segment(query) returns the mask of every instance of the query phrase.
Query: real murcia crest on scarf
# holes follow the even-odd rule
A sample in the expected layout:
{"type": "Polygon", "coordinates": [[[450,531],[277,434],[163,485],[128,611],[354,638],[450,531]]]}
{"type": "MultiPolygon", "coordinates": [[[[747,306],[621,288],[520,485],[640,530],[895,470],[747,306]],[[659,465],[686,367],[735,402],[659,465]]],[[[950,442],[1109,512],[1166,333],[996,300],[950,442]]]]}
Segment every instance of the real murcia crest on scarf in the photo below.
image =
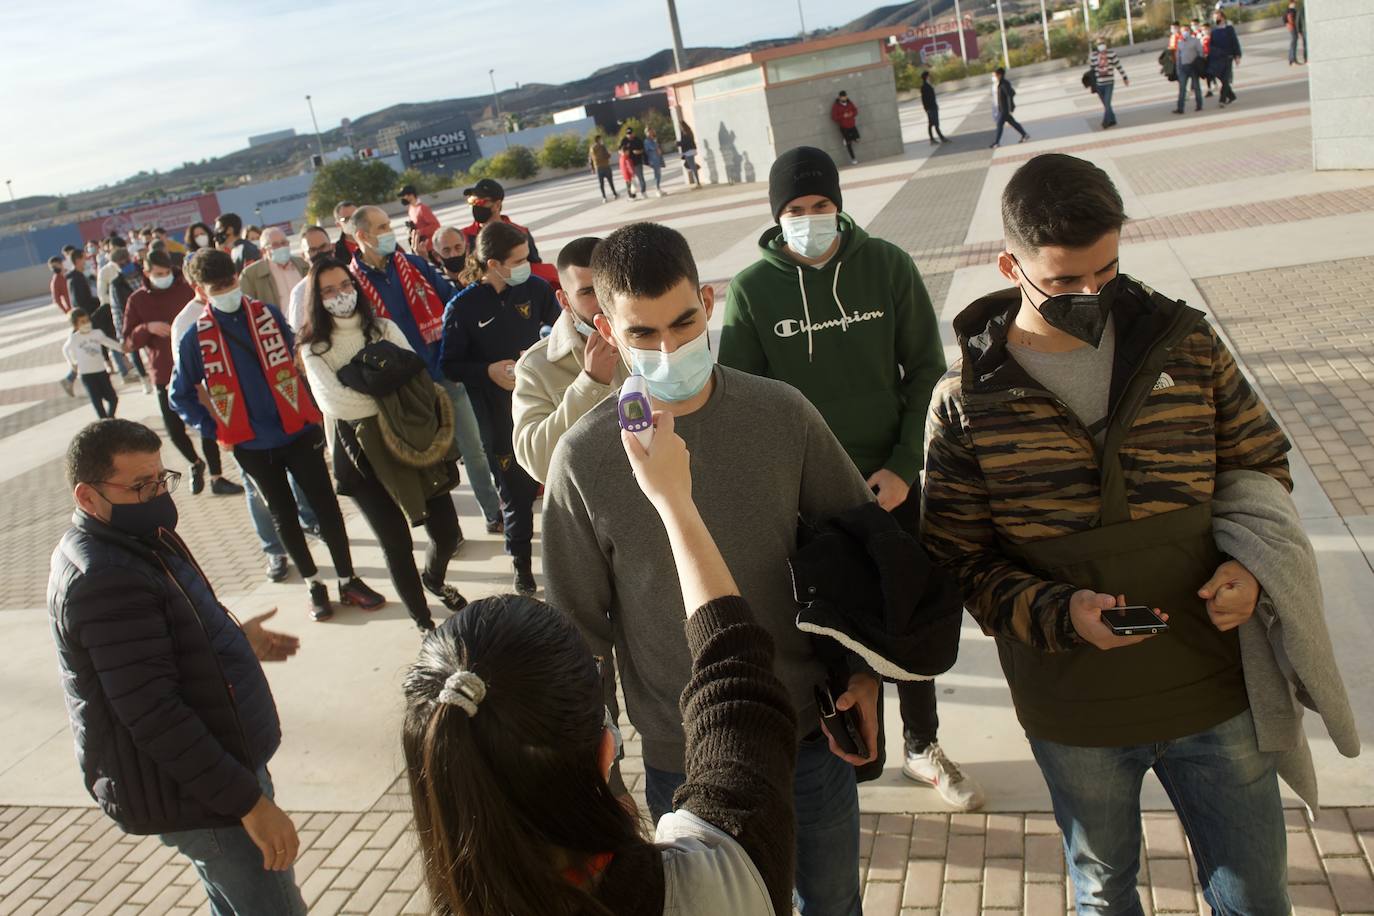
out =
{"type": "Polygon", "coordinates": [[[226,385],[214,385],[209,388],[209,398],[211,406],[215,413],[217,422],[226,426],[230,425],[232,415],[235,405],[235,396],[226,385]]]}
{"type": "Polygon", "coordinates": [[[299,410],[299,389],[298,378],[288,370],[283,369],[276,372],[276,379],[272,386],[295,410],[299,410]]]}

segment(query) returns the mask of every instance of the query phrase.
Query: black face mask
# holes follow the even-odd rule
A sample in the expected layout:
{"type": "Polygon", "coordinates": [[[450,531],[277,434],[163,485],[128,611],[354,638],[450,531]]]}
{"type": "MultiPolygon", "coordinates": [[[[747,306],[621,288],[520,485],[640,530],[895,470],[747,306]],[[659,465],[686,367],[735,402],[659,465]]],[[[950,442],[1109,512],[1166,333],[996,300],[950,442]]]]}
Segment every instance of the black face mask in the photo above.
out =
{"type": "Polygon", "coordinates": [[[462,270],[466,262],[465,256],[457,256],[453,257],[441,257],[440,259],[446,271],[452,273],[456,273],[462,270]]]}
{"type": "Polygon", "coordinates": [[[481,205],[474,205],[472,208],[472,213],[475,221],[481,224],[485,224],[492,218],[493,212],[490,207],[481,205]]]}
{"type": "Polygon", "coordinates": [[[163,492],[147,502],[127,504],[123,503],[111,503],[109,525],[135,537],[148,537],[156,534],[159,529],[174,531],[178,521],[178,510],[170,493],[163,492]]]}
{"type": "Polygon", "coordinates": [[[328,251],[315,253],[309,256],[309,261],[313,267],[323,261],[334,257],[334,252],[332,249],[328,251]]]}
{"type": "MultiPolygon", "coordinates": [[[[1119,274],[1101,286],[1096,294],[1076,293],[1053,295],[1046,293],[1032,282],[1021,267],[1021,274],[1036,292],[1046,297],[1043,302],[1033,305],[1047,324],[1096,348],[1100,346],[1120,276],[1119,274]]],[[[1020,269],[1019,261],[1012,255],[1020,269]]]]}
{"type": "Polygon", "coordinates": [[[61,265],[56,265],[51,268],[54,274],[62,275],[63,269],[61,265]]]}

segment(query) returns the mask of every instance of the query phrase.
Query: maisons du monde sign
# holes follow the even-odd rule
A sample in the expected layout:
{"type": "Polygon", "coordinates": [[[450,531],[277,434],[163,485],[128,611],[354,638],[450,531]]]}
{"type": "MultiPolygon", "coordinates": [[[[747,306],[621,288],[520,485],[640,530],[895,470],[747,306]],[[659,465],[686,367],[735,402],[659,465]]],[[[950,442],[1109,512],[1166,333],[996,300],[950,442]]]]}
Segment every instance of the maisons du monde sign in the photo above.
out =
{"type": "Polygon", "coordinates": [[[456,117],[401,135],[397,140],[398,149],[406,167],[413,167],[431,171],[465,171],[479,156],[475,137],[469,119],[465,117],[456,117]]]}

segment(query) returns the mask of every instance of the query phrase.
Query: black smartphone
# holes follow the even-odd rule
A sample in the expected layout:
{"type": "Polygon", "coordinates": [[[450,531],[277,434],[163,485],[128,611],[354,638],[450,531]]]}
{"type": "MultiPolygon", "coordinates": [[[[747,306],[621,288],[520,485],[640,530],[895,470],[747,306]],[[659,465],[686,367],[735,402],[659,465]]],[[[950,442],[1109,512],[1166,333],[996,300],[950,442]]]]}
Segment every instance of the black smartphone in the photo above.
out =
{"type": "Polygon", "coordinates": [[[1104,610],[1101,618],[1114,634],[1123,636],[1150,635],[1166,632],[1169,628],[1168,624],[1148,606],[1124,606],[1104,610]]]}
{"type": "Polygon", "coordinates": [[[843,711],[836,710],[833,696],[827,688],[817,684],[813,689],[820,715],[828,731],[842,750],[851,755],[865,758],[870,754],[862,734],[861,721],[857,710],[853,708],[843,711]]]}

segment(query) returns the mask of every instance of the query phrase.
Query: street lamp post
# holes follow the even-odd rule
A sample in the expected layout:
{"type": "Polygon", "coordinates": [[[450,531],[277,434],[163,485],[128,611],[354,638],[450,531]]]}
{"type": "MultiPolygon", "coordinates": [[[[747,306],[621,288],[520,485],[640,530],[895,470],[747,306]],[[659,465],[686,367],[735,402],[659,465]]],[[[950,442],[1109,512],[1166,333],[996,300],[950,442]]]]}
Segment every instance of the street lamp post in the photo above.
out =
{"type": "Polygon", "coordinates": [[[313,105],[312,96],[308,94],[305,97],[310,111],[316,136],[319,153],[322,163],[324,159],[324,148],[321,134],[313,105]]]}
{"type": "MultiPolygon", "coordinates": [[[[32,241],[29,236],[29,227],[23,227],[22,232],[25,247],[26,259],[31,267],[35,262],[32,241]]],[[[17,214],[17,202],[12,189],[12,179],[6,179],[5,182],[7,190],[12,206],[12,211],[17,214]]]]}
{"type": "Polygon", "coordinates": [[[1047,60],[1051,55],[1051,46],[1048,23],[1048,17],[1045,0],[1041,0],[1042,27],[1047,60]]]}
{"type": "Polygon", "coordinates": [[[488,70],[492,88],[496,117],[500,121],[502,130],[503,144],[505,148],[509,148],[507,125],[501,111],[498,94],[494,78],[494,67],[488,70]]]}
{"type": "Polygon", "coordinates": [[[1004,59],[1004,67],[1010,69],[1009,53],[1007,41],[1001,0],[995,0],[996,9],[998,18],[999,29],[1004,59]]]}
{"type": "Polygon", "coordinates": [[[797,4],[801,29],[801,39],[805,40],[807,34],[807,30],[805,25],[804,14],[802,6],[802,0],[797,0],[797,4]]]}
{"type": "Polygon", "coordinates": [[[959,38],[961,59],[967,64],[967,54],[966,41],[964,33],[964,27],[960,7],[959,0],[954,0],[954,5],[956,24],[959,38]]]}
{"type": "MultiPolygon", "coordinates": [[[[683,68],[684,49],[674,0],[667,0],[667,6],[673,45],[674,72],[680,72],[683,68]]],[[[669,90],[674,103],[669,105],[670,113],[673,121],[674,133],[679,142],[679,152],[681,149],[682,125],[680,108],[675,102],[676,92],[674,87],[669,90]]],[[[801,10],[801,0],[798,0],[799,14],[801,10]]]]}

